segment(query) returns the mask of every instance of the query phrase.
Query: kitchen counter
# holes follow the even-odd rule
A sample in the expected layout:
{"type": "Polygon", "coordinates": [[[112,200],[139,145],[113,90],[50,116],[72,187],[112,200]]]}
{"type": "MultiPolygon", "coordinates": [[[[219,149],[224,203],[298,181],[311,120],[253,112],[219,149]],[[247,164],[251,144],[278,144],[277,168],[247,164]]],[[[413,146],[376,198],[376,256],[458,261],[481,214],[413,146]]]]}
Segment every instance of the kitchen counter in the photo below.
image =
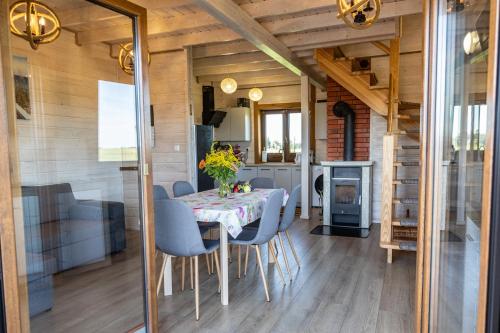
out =
{"type": "Polygon", "coordinates": [[[244,167],[267,167],[278,166],[276,167],[283,166],[288,166],[293,167],[297,166],[300,167],[300,164],[290,163],[292,162],[287,163],[275,162],[269,162],[267,163],[258,163],[260,164],[251,163],[245,164],[244,167]]]}

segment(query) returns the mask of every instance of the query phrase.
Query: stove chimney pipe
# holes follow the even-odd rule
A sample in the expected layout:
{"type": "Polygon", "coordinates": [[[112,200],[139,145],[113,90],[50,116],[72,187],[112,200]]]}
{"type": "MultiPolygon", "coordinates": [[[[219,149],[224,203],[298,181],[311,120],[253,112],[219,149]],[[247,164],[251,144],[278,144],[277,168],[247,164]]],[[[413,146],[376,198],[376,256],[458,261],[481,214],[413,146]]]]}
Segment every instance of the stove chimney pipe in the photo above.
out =
{"type": "Polygon", "coordinates": [[[354,157],[354,124],[355,116],[354,112],[350,106],[346,103],[342,101],[338,101],[333,107],[333,112],[336,117],[344,118],[344,161],[352,161],[354,157]]]}

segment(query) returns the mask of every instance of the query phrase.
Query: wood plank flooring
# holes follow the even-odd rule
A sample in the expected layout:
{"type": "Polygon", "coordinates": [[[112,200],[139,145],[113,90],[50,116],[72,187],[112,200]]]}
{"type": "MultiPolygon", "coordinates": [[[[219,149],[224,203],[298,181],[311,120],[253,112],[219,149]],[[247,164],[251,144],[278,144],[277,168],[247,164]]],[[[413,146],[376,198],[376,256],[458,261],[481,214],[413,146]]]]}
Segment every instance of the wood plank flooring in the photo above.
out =
{"type": "MultiPolygon", "coordinates": [[[[220,297],[217,293],[217,280],[215,276],[208,277],[205,266],[201,266],[200,295],[200,320],[196,323],[194,315],[194,294],[190,289],[181,293],[179,283],[174,284],[174,295],[166,297],[160,296],[159,303],[160,332],[414,332],[415,253],[398,252],[392,265],[385,262],[385,252],[379,246],[379,226],[375,225],[368,239],[319,236],[309,234],[310,230],[319,223],[317,217],[311,221],[297,221],[290,230],[303,266],[298,271],[289,247],[287,251],[292,269],[293,280],[284,287],[274,266],[267,264],[271,302],[266,304],[264,291],[255,262],[255,253],[251,250],[248,275],[237,280],[237,250],[233,251],[233,261],[230,265],[230,293],[229,306],[223,307],[220,303],[220,297]]],[[[279,258],[284,270],[283,257],[279,258]]],[[[267,261],[267,250],[263,258],[267,261]]]]}
{"type": "MultiPolygon", "coordinates": [[[[189,267],[186,272],[186,291],[180,292],[180,265],[175,260],[174,283],[174,296],[159,296],[159,318],[160,332],[377,332],[413,332],[414,322],[415,253],[398,252],[392,264],[385,264],[385,251],[379,248],[379,226],[375,225],[368,239],[320,236],[308,234],[310,230],[320,223],[317,215],[310,221],[296,220],[290,231],[303,266],[298,270],[290,249],[285,241],[293,279],[289,281],[281,253],[279,259],[287,279],[287,285],[283,286],[274,265],[264,265],[268,276],[271,303],[265,302],[265,293],[255,260],[255,251],[251,250],[247,276],[237,280],[237,250],[233,250],[233,262],[229,265],[230,291],[229,306],[222,306],[217,291],[217,279],[215,275],[208,276],[204,258],[200,258],[200,321],[195,321],[194,293],[189,287],[189,267]]],[[[142,321],[141,261],[138,249],[139,245],[134,236],[126,251],[91,269],[69,271],[55,276],[55,305],[52,310],[32,318],[32,332],[125,332],[142,321]]],[[[267,251],[263,250],[263,259],[267,264],[267,251]]],[[[242,248],[242,263],[245,252],[242,248]]]]}

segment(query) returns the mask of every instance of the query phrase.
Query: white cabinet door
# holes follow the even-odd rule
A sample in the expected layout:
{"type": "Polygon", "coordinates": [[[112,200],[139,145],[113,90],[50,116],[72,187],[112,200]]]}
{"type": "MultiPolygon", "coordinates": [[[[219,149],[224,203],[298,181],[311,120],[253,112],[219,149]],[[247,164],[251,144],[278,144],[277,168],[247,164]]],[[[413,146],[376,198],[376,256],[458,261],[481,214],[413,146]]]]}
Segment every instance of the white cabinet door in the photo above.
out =
{"type": "MultiPolygon", "coordinates": [[[[293,190],[296,186],[301,184],[301,168],[299,167],[293,167],[292,170],[292,185],[291,189],[293,190]]],[[[301,198],[299,194],[298,203],[300,205],[301,198]]]]}
{"type": "Polygon", "coordinates": [[[226,115],[223,120],[219,126],[219,128],[214,128],[214,139],[217,141],[230,141],[230,140],[231,117],[229,112],[227,112],[226,115]]]}
{"type": "Polygon", "coordinates": [[[291,192],[292,182],[292,169],[289,167],[276,167],[275,172],[275,182],[277,187],[279,188],[283,188],[289,193],[291,192]]]}
{"type": "Polygon", "coordinates": [[[267,178],[274,179],[275,175],[275,171],[273,167],[258,167],[258,177],[263,177],[267,178]]]}
{"type": "Polygon", "coordinates": [[[257,177],[258,174],[257,167],[243,167],[239,169],[237,177],[238,177],[238,181],[246,182],[252,179],[253,178],[257,177]]]}
{"type": "Polygon", "coordinates": [[[251,141],[251,113],[249,108],[243,107],[229,109],[230,119],[230,137],[231,141],[251,141]]]}

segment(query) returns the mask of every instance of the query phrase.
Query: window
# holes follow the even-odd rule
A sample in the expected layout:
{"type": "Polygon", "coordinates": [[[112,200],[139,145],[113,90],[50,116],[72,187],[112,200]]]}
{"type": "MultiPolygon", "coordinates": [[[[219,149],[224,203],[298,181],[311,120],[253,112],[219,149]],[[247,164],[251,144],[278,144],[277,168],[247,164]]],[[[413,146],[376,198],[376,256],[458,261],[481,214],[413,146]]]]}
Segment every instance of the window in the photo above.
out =
{"type": "Polygon", "coordinates": [[[282,161],[284,156],[285,162],[294,162],[296,154],[301,152],[301,115],[300,110],[281,110],[277,111],[262,111],[263,148],[267,151],[269,162],[275,162],[282,161]]]}
{"type": "Polygon", "coordinates": [[[137,161],[136,111],[135,106],[135,89],[133,85],[104,81],[99,80],[98,84],[98,151],[99,161],[137,161]]]}

